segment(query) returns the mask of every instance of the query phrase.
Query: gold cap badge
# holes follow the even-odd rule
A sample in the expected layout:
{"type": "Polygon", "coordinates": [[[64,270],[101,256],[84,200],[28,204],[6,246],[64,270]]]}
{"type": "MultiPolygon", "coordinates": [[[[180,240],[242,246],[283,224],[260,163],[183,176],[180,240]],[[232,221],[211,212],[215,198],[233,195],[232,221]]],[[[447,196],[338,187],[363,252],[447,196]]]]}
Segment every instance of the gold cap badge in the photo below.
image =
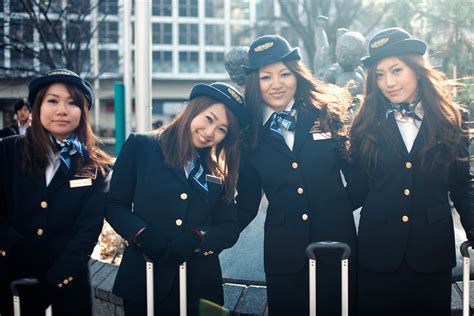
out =
{"type": "Polygon", "coordinates": [[[370,47],[376,49],[374,48],[378,48],[382,46],[388,42],[389,41],[389,37],[384,37],[386,38],[383,38],[374,42],[370,45],[370,47]]]}
{"type": "Polygon", "coordinates": [[[230,88],[228,88],[228,91],[231,95],[237,102],[241,103],[243,102],[241,97],[233,90],[230,88]]]}
{"type": "Polygon", "coordinates": [[[57,70],[55,71],[51,71],[46,74],[48,75],[74,75],[71,72],[62,70],[57,70]]]}
{"type": "Polygon", "coordinates": [[[271,47],[272,47],[274,43],[272,42],[268,42],[263,44],[262,44],[254,48],[255,53],[256,52],[260,52],[266,50],[271,47]]]}

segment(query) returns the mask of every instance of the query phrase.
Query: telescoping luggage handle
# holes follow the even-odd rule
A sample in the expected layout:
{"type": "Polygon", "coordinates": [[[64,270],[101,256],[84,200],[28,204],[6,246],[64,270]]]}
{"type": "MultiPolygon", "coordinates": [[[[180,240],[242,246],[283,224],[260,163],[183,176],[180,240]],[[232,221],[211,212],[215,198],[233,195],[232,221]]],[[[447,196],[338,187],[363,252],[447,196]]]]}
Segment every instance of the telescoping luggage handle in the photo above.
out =
{"type": "Polygon", "coordinates": [[[469,305],[470,291],[470,259],[469,248],[474,248],[474,242],[470,241],[464,241],[460,247],[460,251],[463,257],[463,316],[468,316],[470,307],[469,305]]]}
{"type": "MultiPolygon", "coordinates": [[[[147,257],[146,262],[146,278],[147,300],[147,316],[154,316],[154,295],[153,272],[153,263],[147,257]]],[[[187,284],[186,275],[186,262],[183,262],[179,267],[179,285],[180,307],[180,316],[187,316],[187,297],[186,282],[187,284]]]]}
{"type": "Polygon", "coordinates": [[[323,242],[315,242],[307,246],[306,252],[309,258],[310,299],[310,316],[316,316],[316,254],[318,250],[325,249],[339,249],[342,251],[341,262],[341,307],[343,316],[348,316],[348,262],[351,251],[350,247],[346,244],[341,242],[327,241],[323,242]]]}
{"type": "MultiPolygon", "coordinates": [[[[31,286],[35,285],[39,283],[37,279],[33,278],[21,278],[23,279],[18,279],[13,281],[10,285],[10,289],[13,296],[14,315],[16,316],[20,316],[21,315],[20,306],[20,297],[18,289],[18,287],[23,286],[31,286]]],[[[45,311],[45,316],[52,316],[52,306],[50,305],[45,311]]]]}

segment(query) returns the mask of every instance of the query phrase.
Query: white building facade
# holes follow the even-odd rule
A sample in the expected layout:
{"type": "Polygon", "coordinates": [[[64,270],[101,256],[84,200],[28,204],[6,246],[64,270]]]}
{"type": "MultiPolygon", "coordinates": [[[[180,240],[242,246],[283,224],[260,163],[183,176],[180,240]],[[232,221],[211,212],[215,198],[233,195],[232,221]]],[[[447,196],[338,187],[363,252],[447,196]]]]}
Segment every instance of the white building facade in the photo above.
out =
{"type": "MultiPolygon", "coordinates": [[[[248,46],[252,40],[261,35],[275,33],[285,36],[294,45],[298,44],[297,37],[284,23],[274,18],[280,14],[277,0],[137,0],[135,1],[151,1],[152,85],[153,123],[161,122],[166,123],[178,112],[185,102],[191,87],[198,82],[229,81],[229,77],[224,68],[224,54],[234,46],[248,46]]],[[[99,119],[100,132],[107,136],[114,127],[113,84],[123,79],[123,15],[122,8],[123,2],[133,0],[101,0],[97,8],[97,21],[93,15],[85,18],[84,27],[93,27],[98,20],[98,45],[84,50],[85,62],[83,76],[93,78],[93,69],[94,53],[98,56],[100,106],[94,109],[98,114],[92,113],[91,117],[99,119]]],[[[38,42],[38,32],[28,24],[29,17],[16,0],[4,0],[0,12],[0,21],[4,28],[4,33],[20,32],[25,41],[38,42]],[[13,18],[17,23],[11,23],[13,18]]],[[[27,95],[27,79],[1,79],[7,76],[0,76],[0,127],[9,123],[12,105],[16,99],[27,95]]],[[[0,63],[7,68],[27,63],[32,65],[45,72],[48,68],[33,57],[24,56],[7,47],[0,50],[0,63]]],[[[97,0],[43,0],[53,7],[62,8],[66,5],[95,6],[97,0]]],[[[134,19],[132,2],[131,32],[132,36],[132,59],[139,57],[134,55],[133,34],[134,19]]],[[[132,131],[135,124],[132,118],[132,131]]]]}

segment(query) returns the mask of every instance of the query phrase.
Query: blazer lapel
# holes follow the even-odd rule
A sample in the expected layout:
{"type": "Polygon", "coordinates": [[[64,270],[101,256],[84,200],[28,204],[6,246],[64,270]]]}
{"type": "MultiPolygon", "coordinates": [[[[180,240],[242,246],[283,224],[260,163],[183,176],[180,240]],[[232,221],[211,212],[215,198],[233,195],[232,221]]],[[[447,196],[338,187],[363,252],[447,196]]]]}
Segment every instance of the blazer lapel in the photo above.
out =
{"type": "Polygon", "coordinates": [[[311,138],[311,134],[309,133],[316,119],[320,117],[318,109],[309,107],[305,105],[301,105],[298,110],[297,122],[296,124],[295,139],[293,151],[296,154],[303,148],[305,143],[311,138]]]}
{"type": "Polygon", "coordinates": [[[208,181],[208,198],[209,204],[213,204],[218,197],[219,197],[221,192],[223,188],[223,184],[219,184],[208,181]]]}
{"type": "Polygon", "coordinates": [[[425,123],[424,125],[422,120],[420,128],[416,137],[414,141],[414,143],[410,152],[410,156],[414,156],[422,147],[425,142],[425,138],[426,134],[427,133],[425,123]]]}
{"type": "Polygon", "coordinates": [[[266,123],[263,128],[261,140],[262,141],[266,143],[272,148],[273,148],[283,154],[290,157],[290,158],[294,159],[294,155],[293,153],[284,141],[273,136],[272,136],[268,127],[266,123]]]}
{"type": "Polygon", "coordinates": [[[58,169],[54,175],[48,187],[48,191],[55,191],[66,184],[68,187],[69,185],[69,181],[72,177],[72,174],[67,167],[64,162],[60,158],[60,165],[58,169]]]}
{"type": "Polygon", "coordinates": [[[175,174],[180,181],[187,186],[188,184],[189,186],[188,179],[186,177],[185,172],[184,170],[176,169],[172,168],[174,169],[172,169],[175,174]]]}
{"type": "Polygon", "coordinates": [[[398,126],[395,119],[393,115],[392,115],[387,119],[387,123],[389,127],[389,128],[393,130],[395,134],[397,139],[397,143],[399,150],[400,153],[407,158],[408,158],[410,154],[408,152],[398,126]]]}

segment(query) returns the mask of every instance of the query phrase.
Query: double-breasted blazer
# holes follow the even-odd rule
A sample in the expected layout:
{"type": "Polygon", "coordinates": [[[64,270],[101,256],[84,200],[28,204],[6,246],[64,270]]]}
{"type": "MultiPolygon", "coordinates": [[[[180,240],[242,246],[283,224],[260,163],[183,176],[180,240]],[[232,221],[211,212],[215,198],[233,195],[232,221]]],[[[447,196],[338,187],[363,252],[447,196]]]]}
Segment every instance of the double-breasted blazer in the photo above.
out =
{"type": "MultiPolygon", "coordinates": [[[[126,142],[116,162],[110,190],[107,201],[107,219],[111,225],[122,237],[128,241],[114,286],[114,292],[126,300],[146,303],[146,290],[145,259],[141,248],[132,242],[138,231],[144,227],[152,236],[156,253],[163,253],[172,242],[182,234],[195,228],[205,231],[199,253],[195,252],[187,262],[188,272],[188,307],[197,309],[198,298],[205,298],[223,305],[222,278],[218,254],[224,249],[232,246],[238,238],[239,232],[236,211],[233,203],[228,204],[223,202],[224,189],[221,184],[208,182],[209,192],[205,194],[188,183],[184,170],[171,169],[165,165],[163,155],[156,134],[132,134],[126,142]]],[[[169,295],[178,283],[178,265],[164,256],[154,262],[155,308],[159,309],[159,305],[165,300],[169,301],[169,295]]],[[[171,303],[178,307],[177,300],[171,303]]]]}
{"type": "MultiPolygon", "coordinates": [[[[449,197],[460,215],[463,226],[468,232],[474,228],[473,190],[473,178],[469,170],[469,140],[465,136],[459,149],[459,156],[465,159],[455,161],[450,165],[437,164],[428,172],[422,170],[419,153],[428,136],[426,126],[423,122],[409,154],[393,116],[381,122],[395,134],[396,141],[389,143],[383,140],[380,132],[377,140],[378,152],[375,169],[369,175],[365,174],[363,182],[355,181],[351,183],[357,187],[351,192],[360,191],[353,197],[358,197],[357,203],[362,205],[358,239],[359,247],[359,262],[364,267],[377,272],[391,272],[397,269],[404,258],[414,271],[422,273],[429,273],[448,270],[455,266],[455,241],[453,224],[449,197]]],[[[427,153],[427,164],[431,164],[435,153],[443,152],[443,145],[439,143],[427,153]]]]}
{"type": "Polygon", "coordinates": [[[263,190],[269,200],[264,231],[264,265],[266,273],[289,274],[299,272],[307,264],[308,260],[305,250],[309,243],[319,241],[340,241],[348,244],[356,254],[356,233],[352,210],[348,195],[341,179],[341,171],[346,164],[342,155],[342,142],[334,138],[315,137],[322,135],[320,130],[314,128],[320,116],[320,109],[301,104],[298,109],[293,151],[282,141],[271,135],[269,129],[264,125],[258,147],[253,151],[243,155],[239,176],[237,202],[240,223],[242,230],[256,216],[263,190]]]}
{"type": "MultiPolygon", "coordinates": [[[[91,180],[91,185],[71,188],[70,181],[83,179],[67,169],[63,161],[47,187],[45,174],[35,175],[23,172],[21,168],[20,143],[24,136],[17,136],[0,139],[0,280],[3,294],[8,295],[8,286],[12,280],[23,277],[34,277],[45,281],[56,288],[61,302],[53,302],[55,306],[55,315],[72,314],[84,309],[80,306],[91,304],[91,296],[88,267],[90,256],[96,243],[102,227],[105,209],[105,196],[108,189],[108,175],[105,179],[99,171],[96,178],[91,180]]],[[[1,297],[0,302],[6,302],[6,297],[1,297]]],[[[7,301],[11,301],[10,295],[7,301]]]]}

